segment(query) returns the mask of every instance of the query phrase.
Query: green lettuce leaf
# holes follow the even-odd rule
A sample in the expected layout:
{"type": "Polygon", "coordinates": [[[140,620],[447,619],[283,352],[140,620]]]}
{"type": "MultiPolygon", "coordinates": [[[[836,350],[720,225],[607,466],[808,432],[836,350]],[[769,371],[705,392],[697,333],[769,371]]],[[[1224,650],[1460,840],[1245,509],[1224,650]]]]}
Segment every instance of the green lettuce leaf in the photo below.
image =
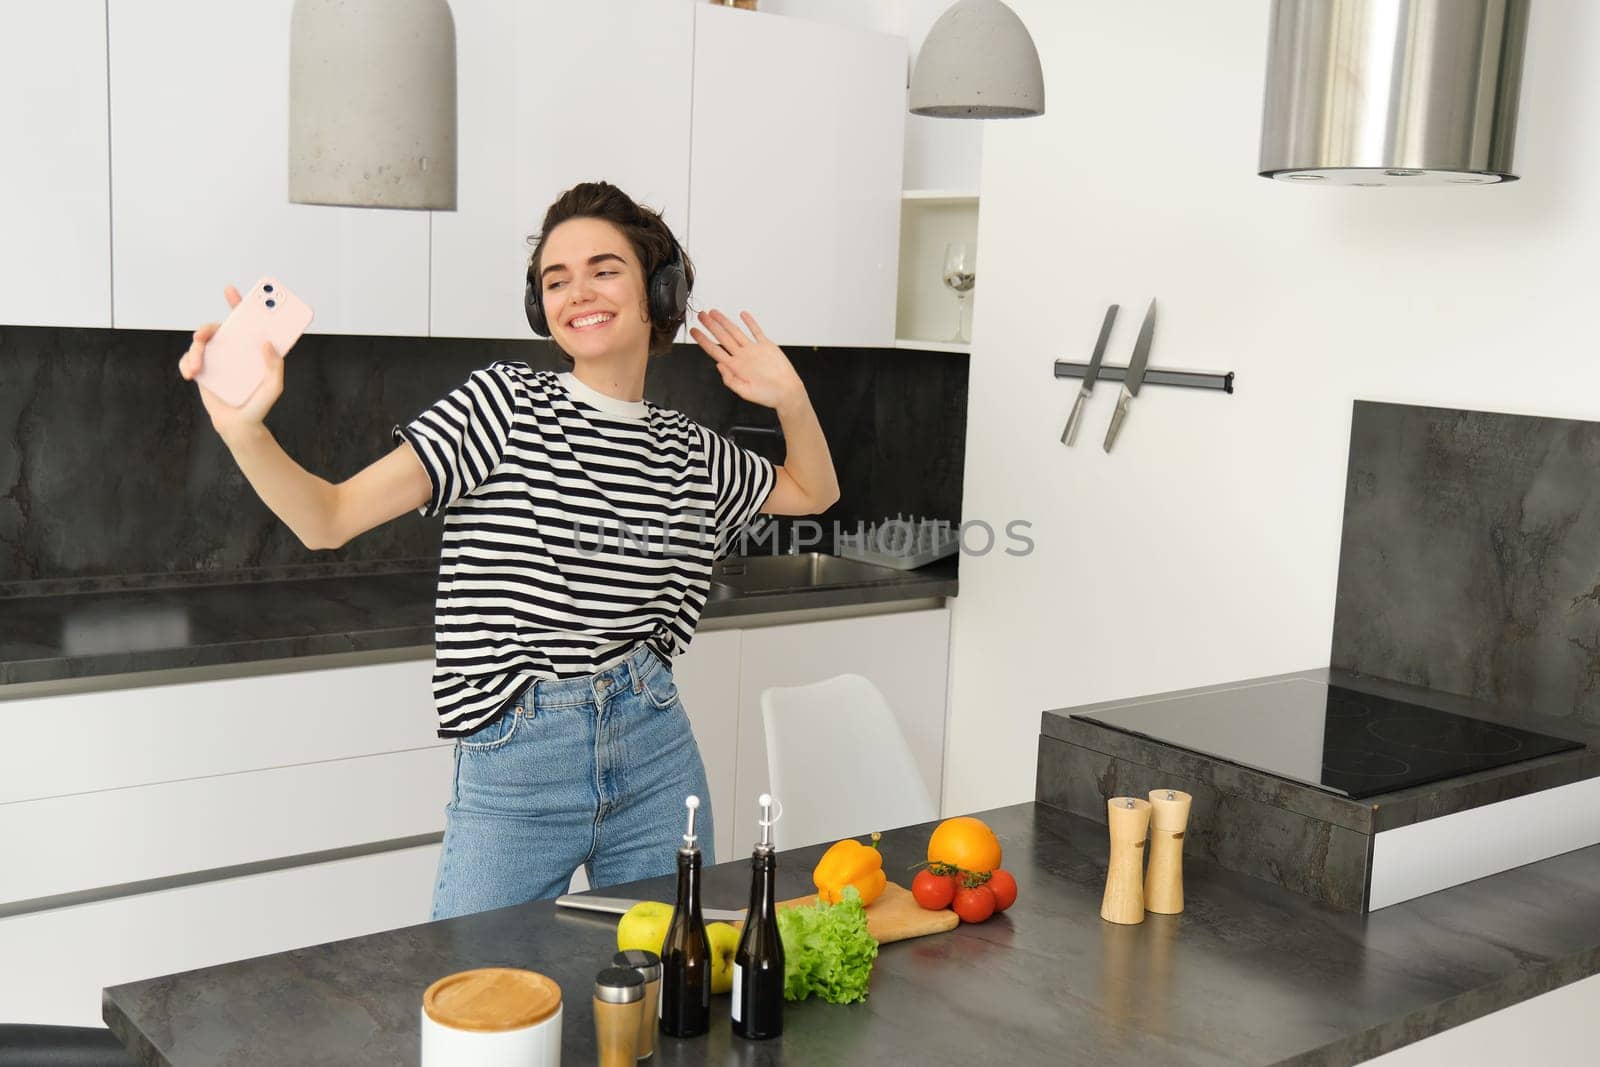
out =
{"type": "Polygon", "coordinates": [[[865,910],[858,890],[848,886],[839,904],[819,903],[781,910],[777,919],[785,956],[785,1000],[802,1000],[814,993],[829,1003],[846,1004],[865,1000],[873,963],[878,953],[878,943],[868,934],[865,910]]]}

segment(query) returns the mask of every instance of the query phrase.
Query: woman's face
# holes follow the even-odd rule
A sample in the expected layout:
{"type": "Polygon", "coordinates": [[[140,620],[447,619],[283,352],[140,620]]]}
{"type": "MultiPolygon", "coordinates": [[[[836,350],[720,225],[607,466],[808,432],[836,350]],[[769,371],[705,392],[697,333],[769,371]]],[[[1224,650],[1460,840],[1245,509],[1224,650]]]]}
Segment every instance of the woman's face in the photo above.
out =
{"type": "Polygon", "coordinates": [[[640,264],[629,239],[611,222],[593,218],[574,218],[560,224],[549,234],[540,261],[540,280],[544,310],[554,341],[576,361],[620,354],[648,355],[651,331],[646,305],[645,282],[640,264]]]}

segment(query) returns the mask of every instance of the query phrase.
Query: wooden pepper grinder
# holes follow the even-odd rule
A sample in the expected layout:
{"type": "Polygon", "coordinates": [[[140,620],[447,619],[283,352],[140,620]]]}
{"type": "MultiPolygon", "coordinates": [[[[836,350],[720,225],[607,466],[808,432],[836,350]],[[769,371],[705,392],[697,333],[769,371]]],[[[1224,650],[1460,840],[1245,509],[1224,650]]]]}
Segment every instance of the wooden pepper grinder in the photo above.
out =
{"type": "Polygon", "coordinates": [[[1148,911],[1160,914],[1175,914],[1183,912],[1182,861],[1183,840],[1191,804],[1191,795],[1177,790],[1160,789],[1149,792],[1149,803],[1151,810],[1150,828],[1149,865],[1144,884],[1145,907],[1148,911]]]}
{"type": "Polygon", "coordinates": [[[1100,914],[1105,921],[1128,925],[1142,923],[1144,916],[1143,861],[1150,820],[1151,806],[1149,801],[1130,797],[1113,797],[1108,800],[1108,825],[1110,840],[1110,855],[1106,886],[1100,914]]]}

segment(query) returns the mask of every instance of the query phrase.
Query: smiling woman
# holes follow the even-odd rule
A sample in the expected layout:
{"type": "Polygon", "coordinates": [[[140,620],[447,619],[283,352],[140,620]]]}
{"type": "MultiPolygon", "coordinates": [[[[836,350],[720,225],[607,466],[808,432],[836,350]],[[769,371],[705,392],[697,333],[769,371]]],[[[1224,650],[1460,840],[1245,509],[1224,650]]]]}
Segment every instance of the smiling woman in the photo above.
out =
{"type": "MultiPolygon", "coordinates": [[[[311,548],[333,548],[412,509],[443,519],[432,686],[440,736],[456,739],[455,780],[434,896],[435,919],[561,894],[580,865],[597,888],[672,871],[684,797],[710,797],[702,761],[671,671],[672,658],[690,643],[710,592],[711,569],[758,512],[812,515],[839,497],[831,456],[805,389],[789,360],[746,312],[742,328],[717,310],[701,313],[693,337],[737,396],[776,410],[789,450],[779,467],[723,436],[643,398],[646,363],[667,353],[685,320],[694,267],[660,216],[603,181],[570,188],[547,211],[527,272],[526,313],[533,330],[554,340],[573,367],[568,373],[536,372],[525,362],[495,362],[394,432],[394,450],[336,486],[298,467],[261,421],[284,390],[284,360],[268,349],[265,380],[238,409],[199,387],[211,420],[259,496],[311,548]]],[[[212,324],[199,330],[179,369],[190,380],[201,371],[212,324]]],[[[705,862],[715,863],[710,801],[701,808],[705,862]]]]}
{"type": "MultiPolygon", "coordinates": [[[[604,349],[616,351],[635,349],[642,339],[650,355],[665,355],[683,324],[694,279],[693,267],[660,216],[638,205],[608,183],[584,183],[563,194],[547,212],[542,232],[536,239],[527,274],[526,308],[529,324],[537,335],[555,337],[569,363],[578,361],[568,344],[587,331],[607,333],[604,349]]],[[[586,354],[598,354],[600,348],[587,345],[586,354]]]]}

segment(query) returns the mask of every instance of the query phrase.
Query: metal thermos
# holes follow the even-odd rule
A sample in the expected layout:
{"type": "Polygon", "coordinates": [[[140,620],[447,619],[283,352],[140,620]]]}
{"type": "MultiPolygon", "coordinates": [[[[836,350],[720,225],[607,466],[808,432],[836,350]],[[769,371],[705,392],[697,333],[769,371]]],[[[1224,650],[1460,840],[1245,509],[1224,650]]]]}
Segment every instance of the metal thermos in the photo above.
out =
{"type": "Polygon", "coordinates": [[[598,1060],[600,1067],[634,1067],[640,1022],[644,1009],[644,980],[638,972],[630,967],[609,967],[599,972],[595,985],[593,1005],[598,1060]]]}

